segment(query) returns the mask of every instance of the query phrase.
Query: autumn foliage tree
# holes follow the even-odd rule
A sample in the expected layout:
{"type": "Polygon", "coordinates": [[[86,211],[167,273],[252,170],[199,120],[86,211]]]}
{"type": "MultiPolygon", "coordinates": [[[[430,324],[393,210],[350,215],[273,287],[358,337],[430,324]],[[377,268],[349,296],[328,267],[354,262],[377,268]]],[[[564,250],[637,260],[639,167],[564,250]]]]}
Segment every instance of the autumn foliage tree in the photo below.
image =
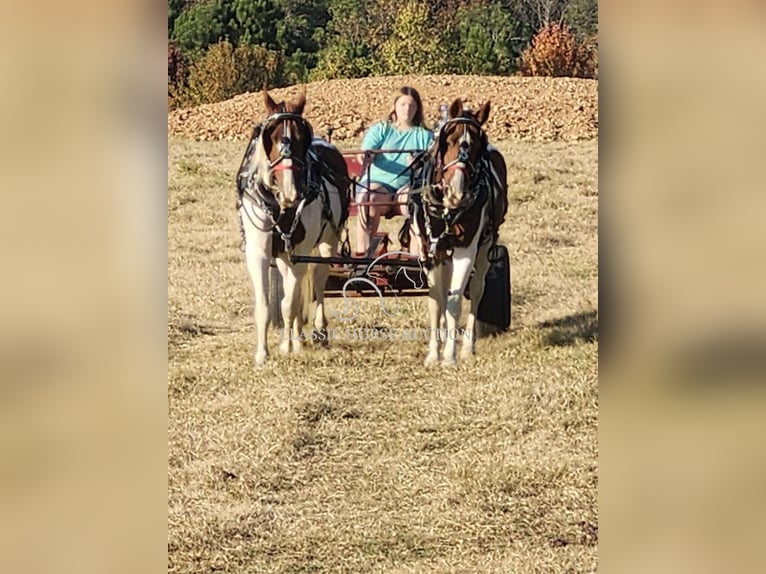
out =
{"type": "Polygon", "coordinates": [[[280,83],[284,67],[284,55],[280,52],[271,51],[262,46],[252,46],[244,43],[236,47],[227,41],[222,41],[210,47],[202,58],[192,65],[189,72],[187,86],[178,95],[180,105],[186,106],[221,101],[240,93],[259,90],[263,87],[280,83]]]}
{"type": "Polygon", "coordinates": [[[173,42],[168,42],[168,86],[179,87],[185,83],[186,77],[188,71],[185,57],[181,51],[173,42]]]}
{"type": "Polygon", "coordinates": [[[188,68],[185,57],[181,51],[173,42],[168,42],[168,104],[169,108],[174,108],[179,104],[178,96],[185,87],[188,73],[188,68]]]}
{"type": "Polygon", "coordinates": [[[211,102],[266,85],[271,88],[330,78],[358,78],[372,75],[425,74],[512,74],[597,77],[598,23],[598,0],[168,0],[168,107],[211,102]]]}
{"type": "Polygon", "coordinates": [[[531,76],[557,76],[580,77],[593,77],[594,69],[592,55],[587,47],[578,41],[568,26],[557,23],[552,23],[542,28],[532,39],[529,46],[522,55],[521,62],[521,70],[524,75],[531,76]]]}

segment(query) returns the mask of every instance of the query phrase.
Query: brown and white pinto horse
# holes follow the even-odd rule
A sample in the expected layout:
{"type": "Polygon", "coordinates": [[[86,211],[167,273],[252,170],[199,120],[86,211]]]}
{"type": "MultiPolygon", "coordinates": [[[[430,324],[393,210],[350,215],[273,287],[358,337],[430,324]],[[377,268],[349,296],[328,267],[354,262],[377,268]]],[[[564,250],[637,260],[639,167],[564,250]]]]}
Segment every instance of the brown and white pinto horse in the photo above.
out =
{"type": "MultiPolygon", "coordinates": [[[[285,328],[279,349],[282,353],[299,352],[301,348],[304,297],[301,292],[303,280],[307,276],[308,264],[292,263],[291,255],[308,255],[316,247],[321,257],[329,257],[335,254],[341,229],[347,217],[350,182],[345,161],[337,149],[323,140],[314,137],[312,127],[302,115],[306,100],[304,92],[293,101],[276,103],[265,89],[263,93],[267,117],[254,130],[238,174],[238,209],[244,238],[247,267],[254,287],[255,301],[254,308],[256,339],[255,364],[262,365],[268,357],[267,332],[269,321],[269,266],[273,257],[282,279],[284,291],[281,307],[285,328]]],[[[325,331],[327,324],[322,298],[329,271],[328,265],[311,265],[311,279],[317,304],[314,325],[315,331],[325,331]]]]}
{"type": "Polygon", "coordinates": [[[475,354],[477,310],[484,291],[485,277],[490,265],[489,250],[496,241],[507,210],[507,173],[504,158],[489,142],[482,126],[488,118],[491,106],[488,101],[474,113],[464,110],[460,99],[455,99],[449,109],[449,115],[424,163],[424,185],[420,198],[413,196],[411,204],[412,231],[418,243],[419,257],[428,267],[430,338],[426,364],[439,362],[440,339],[444,339],[442,362],[448,365],[456,363],[457,330],[461,312],[462,297],[468,287],[470,309],[464,333],[461,354],[463,358],[475,354]]]}

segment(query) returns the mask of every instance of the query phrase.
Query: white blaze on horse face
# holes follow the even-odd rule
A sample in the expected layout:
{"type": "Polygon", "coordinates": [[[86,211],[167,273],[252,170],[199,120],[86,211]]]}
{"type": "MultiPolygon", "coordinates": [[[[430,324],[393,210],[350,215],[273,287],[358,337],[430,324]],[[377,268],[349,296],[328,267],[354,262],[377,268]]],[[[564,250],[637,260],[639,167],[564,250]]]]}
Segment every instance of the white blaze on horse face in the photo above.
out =
{"type": "MultiPolygon", "coordinates": [[[[298,194],[293,173],[293,160],[290,158],[285,158],[278,164],[281,175],[281,182],[280,191],[278,196],[280,207],[287,208],[295,204],[298,194]]],[[[284,121],[284,129],[282,137],[292,142],[292,135],[289,123],[284,121]]]]}
{"type": "MultiPolygon", "coordinates": [[[[444,195],[445,205],[448,209],[453,209],[457,208],[463,198],[465,187],[467,182],[465,172],[467,167],[465,162],[459,161],[454,166],[452,170],[452,176],[449,181],[444,195]]],[[[459,144],[459,146],[466,144],[470,149],[471,141],[470,134],[464,125],[464,132],[459,144]]]]}

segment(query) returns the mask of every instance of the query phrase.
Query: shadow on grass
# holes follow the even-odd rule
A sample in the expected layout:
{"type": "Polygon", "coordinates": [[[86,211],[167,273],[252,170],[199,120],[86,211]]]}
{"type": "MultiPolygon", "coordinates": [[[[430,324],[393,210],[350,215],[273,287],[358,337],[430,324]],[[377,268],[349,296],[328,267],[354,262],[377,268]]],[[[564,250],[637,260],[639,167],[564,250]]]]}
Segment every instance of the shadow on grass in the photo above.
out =
{"type": "Polygon", "coordinates": [[[198,322],[192,318],[173,318],[168,322],[167,331],[167,336],[168,352],[169,356],[174,356],[179,347],[198,337],[209,336],[216,336],[223,333],[231,332],[231,329],[225,327],[213,325],[206,325],[198,322]]]}
{"type": "Polygon", "coordinates": [[[703,390],[724,389],[728,392],[736,388],[746,388],[755,385],[762,388],[762,382],[766,377],[766,333],[762,329],[721,327],[719,332],[702,333],[678,342],[668,350],[666,366],[677,384],[688,389],[703,390]]]}
{"type": "Polygon", "coordinates": [[[598,312],[594,310],[570,315],[564,317],[543,322],[537,326],[543,331],[544,342],[546,346],[559,346],[572,345],[580,341],[589,343],[598,341],[598,312]]]}
{"type": "Polygon", "coordinates": [[[218,334],[218,330],[215,326],[201,324],[193,321],[183,321],[179,323],[171,325],[171,329],[174,329],[181,334],[185,336],[190,336],[192,337],[206,335],[214,335],[218,334]]]}

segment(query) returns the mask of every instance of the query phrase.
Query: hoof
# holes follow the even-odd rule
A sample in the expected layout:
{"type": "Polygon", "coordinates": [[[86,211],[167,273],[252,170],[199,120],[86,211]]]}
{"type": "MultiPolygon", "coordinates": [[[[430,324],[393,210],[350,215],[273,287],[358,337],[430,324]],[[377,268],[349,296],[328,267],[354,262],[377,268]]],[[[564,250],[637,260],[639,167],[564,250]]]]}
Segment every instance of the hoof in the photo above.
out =
{"type": "Polygon", "coordinates": [[[460,356],[461,360],[469,360],[475,357],[475,350],[473,350],[469,348],[461,350],[460,356]]]}
{"type": "Polygon", "coordinates": [[[429,353],[426,357],[424,363],[427,366],[432,365],[438,363],[439,360],[438,353],[429,353]]]}
{"type": "Polygon", "coordinates": [[[319,330],[315,329],[312,330],[312,340],[313,344],[321,348],[325,349],[329,348],[329,342],[327,329],[325,328],[319,330]]]}
{"type": "Polygon", "coordinates": [[[452,367],[456,366],[457,362],[455,358],[453,357],[444,357],[442,361],[442,365],[448,367],[452,367]]]}

